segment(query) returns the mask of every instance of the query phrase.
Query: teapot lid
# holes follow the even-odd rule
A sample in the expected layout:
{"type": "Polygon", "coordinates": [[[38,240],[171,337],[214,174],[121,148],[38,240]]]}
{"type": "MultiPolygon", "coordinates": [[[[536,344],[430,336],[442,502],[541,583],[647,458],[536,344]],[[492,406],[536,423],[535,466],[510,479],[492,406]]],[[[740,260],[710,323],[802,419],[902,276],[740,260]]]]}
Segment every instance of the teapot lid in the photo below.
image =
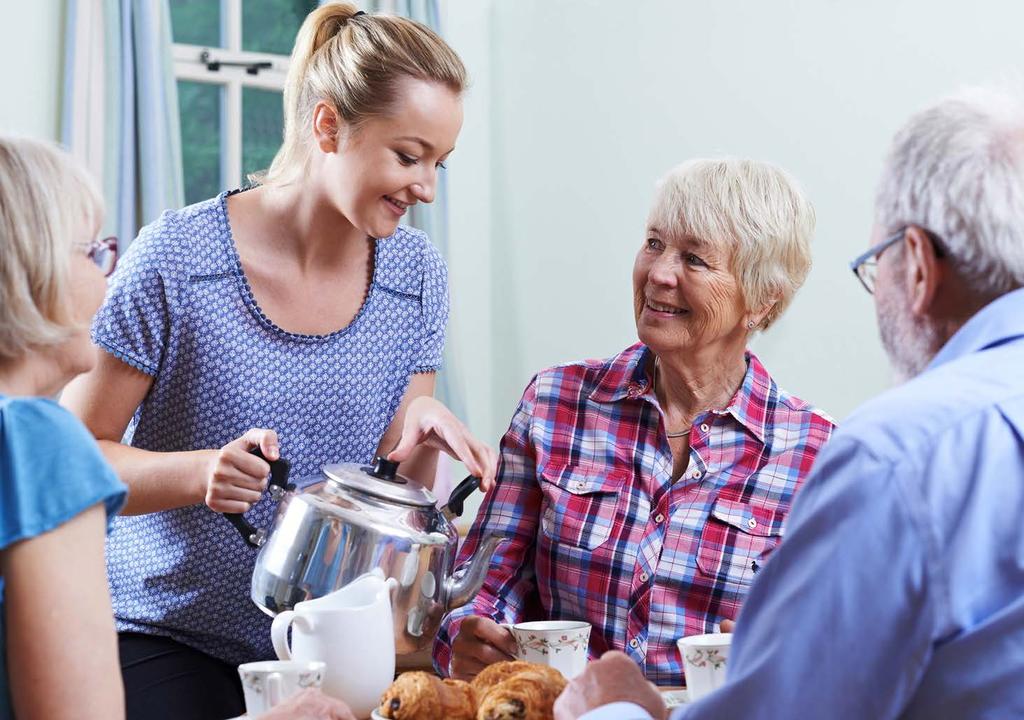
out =
{"type": "Polygon", "coordinates": [[[346,487],[387,500],[404,504],[422,507],[435,507],[437,498],[419,483],[396,473],[399,463],[388,460],[382,457],[377,457],[372,466],[350,463],[329,465],[322,468],[323,473],[331,480],[346,487]]]}

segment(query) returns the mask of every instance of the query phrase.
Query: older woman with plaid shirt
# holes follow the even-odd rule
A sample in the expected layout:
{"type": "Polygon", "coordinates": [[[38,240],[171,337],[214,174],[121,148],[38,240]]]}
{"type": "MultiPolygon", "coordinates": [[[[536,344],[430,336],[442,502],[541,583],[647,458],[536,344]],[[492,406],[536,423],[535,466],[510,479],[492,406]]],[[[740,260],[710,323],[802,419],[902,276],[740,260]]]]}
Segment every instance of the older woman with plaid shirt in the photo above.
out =
{"type": "Polygon", "coordinates": [[[529,384],[502,443],[498,485],[488,495],[462,550],[465,559],[488,533],[514,538],[496,555],[483,589],[474,602],[447,615],[434,646],[435,668],[444,674],[467,679],[489,664],[510,657],[516,648],[509,631],[499,624],[537,619],[570,619],[591,622],[590,655],[595,658],[611,648],[627,652],[656,684],[680,684],[684,678],[675,641],[682,636],[715,631],[723,620],[735,618],[754,576],[780,541],[792,500],[835,424],[828,416],[780,388],[746,345],[752,333],[768,328],[782,313],[809,272],[814,211],[792,179],[777,167],[744,160],[692,160],[673,170],[660,184],[633,269],[634,305],[639,342],[610,359],[569,364],[541,371],[529,384]]]}

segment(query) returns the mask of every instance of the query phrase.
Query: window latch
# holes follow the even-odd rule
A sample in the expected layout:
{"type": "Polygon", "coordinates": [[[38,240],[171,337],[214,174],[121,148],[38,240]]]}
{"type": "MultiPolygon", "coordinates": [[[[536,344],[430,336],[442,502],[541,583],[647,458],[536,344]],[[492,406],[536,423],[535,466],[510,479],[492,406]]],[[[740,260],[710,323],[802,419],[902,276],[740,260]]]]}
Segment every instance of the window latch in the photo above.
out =
{"type": "Polygon", "coordinates": [[[205,64],[207,69],[214,72],[218,71],[223,67],[244,67],[248,75],[257,75],[261,69],[268,69],[272,68],[272,62],[268,61],[241,62],[233,61],[224,61],[213,58],[208,50],[204,49],[201,53],[199,59],[201,63],[205,64]]]}

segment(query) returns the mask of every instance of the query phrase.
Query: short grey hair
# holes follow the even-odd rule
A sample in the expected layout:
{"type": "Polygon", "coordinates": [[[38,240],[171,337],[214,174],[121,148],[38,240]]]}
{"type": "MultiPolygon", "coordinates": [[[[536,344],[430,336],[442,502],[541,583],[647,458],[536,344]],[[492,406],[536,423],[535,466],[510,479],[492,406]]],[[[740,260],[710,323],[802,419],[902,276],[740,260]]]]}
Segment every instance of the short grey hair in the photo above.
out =
{"type": "Polygon", "coordinates": [[[649,218],[649,224],[670,235],[694,237],[725,246],[731,250],[732,271],[738,280],[748,311],[772,306],[757,329],[765,330],[781,315],[805,280],[811,266],[810,242],[814,232],[816,220],[813,208],[796,181],[782,169],[768,163],[732,158],[690,160],[674,168],[659,184],[649,218]]]}
{"type": "Polygon", "coordinates": [[[876,222],[887,232],[894,232],[904,225],[917,225],[941,237],[968,287],[982,298],[993,298],[1024,285],[1024,100],[1009,90],[990,88],[967,88],[913,115],[896,135],[885,163],[876,197],[876,222]]]}
{"type": "Polygon", "coordinates": [[[83,168],[67,154],[52,144],[26,139],[0,137],[0,364],[21,358],[31,350],[54,345],[64,341],[76,327],[70,302],[69,269],[76,239],[82,241],[102,221],[103,204],[94,182],[83,168]]]}

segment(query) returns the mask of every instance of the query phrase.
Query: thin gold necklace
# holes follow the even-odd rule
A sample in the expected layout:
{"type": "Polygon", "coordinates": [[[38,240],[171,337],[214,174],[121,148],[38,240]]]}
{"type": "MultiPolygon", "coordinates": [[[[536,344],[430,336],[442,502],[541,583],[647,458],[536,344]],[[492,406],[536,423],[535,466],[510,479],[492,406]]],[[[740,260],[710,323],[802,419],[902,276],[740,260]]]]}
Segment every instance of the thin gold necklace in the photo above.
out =
{"type": "MultiPolygon", "coordinates": [[[[651,388],[652,394],[656,394],[656,381],[658,376],[659,358],[656,354],[655,358],[654,369],[654,375],[652,379],[651,388]]],[[[669,432],[666,426],[666,434],[670,439],[674,439],[687,436],[690,432],[690,429],[676,432],[669,432]]]]}

